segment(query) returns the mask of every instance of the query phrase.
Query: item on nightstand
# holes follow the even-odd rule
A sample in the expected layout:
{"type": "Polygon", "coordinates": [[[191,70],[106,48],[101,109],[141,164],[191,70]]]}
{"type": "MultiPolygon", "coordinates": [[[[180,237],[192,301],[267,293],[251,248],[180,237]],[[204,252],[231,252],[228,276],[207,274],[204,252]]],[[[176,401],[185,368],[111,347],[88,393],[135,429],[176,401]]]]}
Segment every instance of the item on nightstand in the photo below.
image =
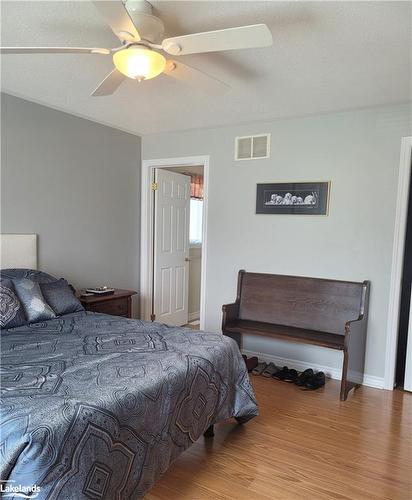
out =
{"type": "Polygon", "coordinates": [[[101,286],[103,287],[95,287],[87,288],[86,291],[87,292],[92,294],[99,295],[113,294],[115,290],[116,289],[105,286],[101,286]]]}

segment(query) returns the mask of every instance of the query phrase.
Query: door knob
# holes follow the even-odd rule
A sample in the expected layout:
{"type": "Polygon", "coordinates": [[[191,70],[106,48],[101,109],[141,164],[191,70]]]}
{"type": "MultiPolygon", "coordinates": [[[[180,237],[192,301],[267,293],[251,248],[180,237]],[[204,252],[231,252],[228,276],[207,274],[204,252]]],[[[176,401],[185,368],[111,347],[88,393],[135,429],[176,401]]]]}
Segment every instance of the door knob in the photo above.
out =
{"type": "Polygon", "coordinates": [[[187,257],[185,258],[185,262],[189,262],[191,259],[187,257]]]}

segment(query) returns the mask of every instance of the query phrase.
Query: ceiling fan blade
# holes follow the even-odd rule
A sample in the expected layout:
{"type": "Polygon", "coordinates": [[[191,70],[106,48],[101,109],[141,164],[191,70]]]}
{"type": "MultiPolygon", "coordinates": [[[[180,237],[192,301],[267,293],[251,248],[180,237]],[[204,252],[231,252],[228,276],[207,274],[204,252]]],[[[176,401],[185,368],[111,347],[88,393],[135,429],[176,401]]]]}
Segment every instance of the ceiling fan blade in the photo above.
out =
{"type": "Polygon", "coordinates": [[[269,46],[273,44],[273,40],[272,35],[268,27],[264,24],[258,24],[249,26],[231,28],[220,30],[174,37],[163,40],[162,45],[163,50],[172,55],[180,55],[198,53],[211,52],[269,46]]]}
{"type": "Polygon", "coordinates": [[[183,82],[183,83],[194,86],[204,92],[211,95],[222,95],[226,93],[230,90],[230,86],[192,67],[177,61],[169,60],[166,65],[165,74],[183,82]]]}
{"type": "Polygon", "coordinates": [[[116,36],[122,41],[126,40],[129,41],[140,41],[140,36],[133,22],[123,4],[122,0],[102,0],[100,1],[93,1],[93,3],[102,16],[106,21],[116,36]]]}
{"type": "Polygon", "coordinates": [[[95,54],[108,55],[112,52],[109,49],[101,48],[70,47],[0,47],[0,54],[20,54],[61,53],[88,53],[95,54]]]}
{"type": "Polygon", "coordinates": [[[113,69],[105,78],[93,92],[91,95],[97,97],[102,96],[112,95],[115,91],[125,79],[126,77],[116,69],[113,69]]]}

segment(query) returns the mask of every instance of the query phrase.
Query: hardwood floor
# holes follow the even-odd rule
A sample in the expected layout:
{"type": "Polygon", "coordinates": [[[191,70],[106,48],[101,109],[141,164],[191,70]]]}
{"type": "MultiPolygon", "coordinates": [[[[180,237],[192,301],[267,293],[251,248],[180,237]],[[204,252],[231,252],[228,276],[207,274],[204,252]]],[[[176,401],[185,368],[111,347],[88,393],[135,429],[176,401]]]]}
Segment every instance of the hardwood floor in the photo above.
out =
{"type": "Polygon", "coordinates": [[[270,499],[274,500],[305,499],[312,500],[335,499],[359,499],[412,500],[412,394],[399,391],[385,391],[363,387],[350,394],[346,402],[339,402],[339,381],[328,381],[325,387],[315,392],[306,392],[286,383],[260,377],[251,377],[262,414],[242,427],[231,421],[215,425],[215,438],[201,438],[175,462],[145,498],[149,500],[213,500],[226,499],[247,500],[270,499]]]}

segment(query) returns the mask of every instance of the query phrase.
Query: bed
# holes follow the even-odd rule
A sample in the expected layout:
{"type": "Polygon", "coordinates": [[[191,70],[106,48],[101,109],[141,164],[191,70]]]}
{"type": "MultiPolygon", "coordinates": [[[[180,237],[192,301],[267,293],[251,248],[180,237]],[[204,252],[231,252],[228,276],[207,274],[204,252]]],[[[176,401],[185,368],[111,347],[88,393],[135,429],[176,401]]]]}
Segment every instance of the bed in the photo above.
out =
{"type": "MultiPolygon", "coordinates": [[[[0,478],[7,481],[4,485],[20,485],[31,490],[38,499],[140,499],[176,458],[195,441],[213,424],[234,417],[242,424],[258,414],[257,404],[242,357],[234,341],[221,335],[83,311],[2,331],[0,478]]],[[[55,278],[37,271],[32,271],[29,278],[39,281],[55,278]]]]}

